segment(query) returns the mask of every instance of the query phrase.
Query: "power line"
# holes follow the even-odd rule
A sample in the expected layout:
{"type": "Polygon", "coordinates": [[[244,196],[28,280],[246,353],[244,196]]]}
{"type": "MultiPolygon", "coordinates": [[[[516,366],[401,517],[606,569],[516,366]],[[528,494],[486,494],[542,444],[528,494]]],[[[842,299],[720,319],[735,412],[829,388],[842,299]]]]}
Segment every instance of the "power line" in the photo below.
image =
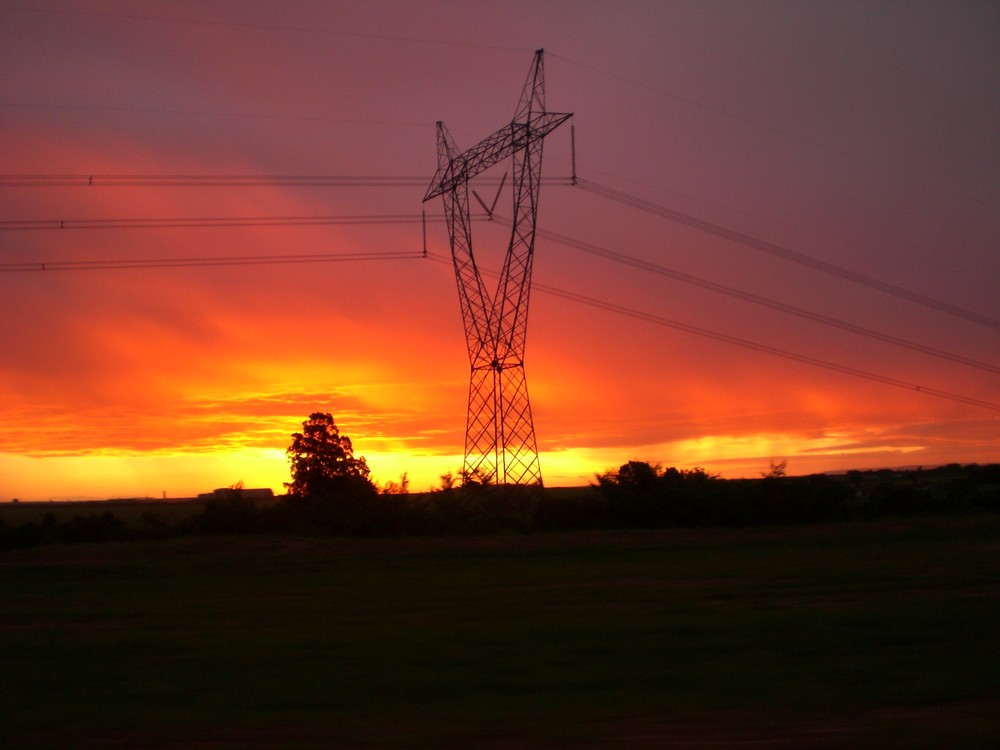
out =
{"type": "MultiPolygon", "coordinates": [[[[0,187],[303,187],[425,187],[427,178],[413,176],[313,175],[154,174],[0,174],[0,187]]],[[[580,188],[599,196],[715,235],[802,265],[999,330],[1000,321],[828,262],[768,242],[579,177],[574,184],[580,188]]],[[[133,228],[322,225],[344,223],[406,223],[418,220],[400,215],[377,215],[370,217],[289,217],[142,219],[74,220],[14,220],[0,222],[0,231],[35,229],[133,228]]],[[[573,184],[571,178],[544,178],[544,182],[563,186],[573,184]]],[[[480,182],[498,184],[502,179],[486,178],[480,182]]]]}
{"type": "MultiPolygon", "coordinates": [[[[1000,412],[999,404],[912,383],[906,381],[782,349],[637,310],[544,284],[534,283],[534,288],[547,294],[592,307],[657,325],[671,328],[699,336],[844,374],[969,405],[1000,412]]],[[[436,262],[451,265],[451,260],[432,253],[426,257],[436,262]]],[[[499,274],[479,269],[493,277],[499,274]]]]}
{"type": "MultiPolygon", "coordinates": [[[[425,188],[430,179],[420,176],[269,175],[211,174],[23,174],[0,174],[0,187],[11,188],[36,187],[314,187],[349,188],[368,187],[378,188],[395,187],[416,187],[425,188]]],[[[572,181],[569,177],[542,178],[542,184],[569,186],[572,181]]],[[[483,178],[477,182],[488,184],[499,184],[499,178],[483,178]]]]}
{"type": "MultiPolygon", "coordinates": [[[[424,187],[426,178],[412,176],[324,175],[149,174],[9,174],[0,176],[0,187],[146,187],[150,186],[225,187],[239,186],[251,187],[303,186],[311,187],[424,187]]],[[[1000,321],[768,242],[585,179],[576,179],[577,186],[596,195],[721,237],[805,266],[1000,330],[1000,321]]],[[[0,231],[51,229],[96,229],[199,227],[290,226],[348,224],[412,223],[419,220],[415,215],[383,215],[276,217],[208,217],[72,220],[10,220],[0,222],[0,231]]],[[[609,257],[615,253],[565,237],[552,236],[556,241],[609,257]]],[[[645,269],[679,278],[678,273],[648,263],[645,269]]],[[[547,178],[545,182],[562,185],[572,184],[569,178],[547,178]]],[[[791,313],[816,320],[825,316],[797,310],[791,313]]],[[[645,262],[621,255],[617,260],[634,265],[645,262]]],[[[728,289],[724,292],[748,299],[755,296],[728,289]]],[[[713,282],[691,278],[681,280],[706,286],[713,282]]],[[[779,303],[758,299],[748,300],[774,307],[779,303]]],[[[481,182],[500,183],[503,179],[487,178],[481,182]]],[[[718,292],[722,285],[714,285],[718,292]]]]}
{"type": "MultiPolygon", "coordinates": [[[[789,305],[701,278],[557,233],[539,229],[536,234],[545,239],[616,262],[729,296],[915,351],[998,374],[1000,367],[924,345],[789,305]]],[[[217,217],[0,221],[0,231],[37,230],[186,228],[230,227],[314,226],[339,225],[415,224],[424,221],[423,215],[384,214],[374,215],[301,216],[297,217],[217,217]]],[[[71,266],[64,262],[38,262],[0,265],[0,270],[86,270],[108,268],[164,267],[182,265],[216,265],[220,259],[208,258],[186,258],[177,262],[172,259],[102,261],[98,260],[74,261],[71,266]]],[[[254,256],[254,263],[305,262],[302,257],[317,258],[312,256],[254,256]]],[[[495,213],[494,220],[509,227],[510,219],[495,213]]],[[[433,217],[427,220],[434,223],[443,223],[443,217],[433,217]]],[[[473,220],[484,220],[486,217],[472,216],[473,220]]]]}
{"type": "MultiPolygon", "coordinates": [[[[13,220],[0,221],[0,231],[114,229],[153,229],[176,228],[244,227],[302,226],[405,224],[422,223],[426,218],[420,214],[375,214],[371,215],[326,215],[304,216],[238,217],[187,217],[79,219],[13,220]]],[[[434,223],[443,223],[444,219],[440,217],[432,217],[425,220],[434,223]]],[[[471,217],[476,221],[481,217],[471,217]]]]}
{"type": "MultiPolygon", "coordinates": [[[[309,26],[298,26],[172,16],[161,16],[131,13],[14,7],[7,7],[0,10],[24,13],[69,15],[97,18],[115,18],[132,21],[200,25],[244,29],[331,35],[369,39],[516,52],[527,52],[528,48],[468,42],[451,39],[434,39],[401,35],[379,34],[309,26]]],[[[550,52],[549,56],[563,61],[702,109],[717,115],[775,133],[784,137],[872,167],[912,182],[920,183],[991,208],[996,206],[978,197],[890,167],[883,163],[794,133],[790,131],[732,112],[724,108],[668,91],[569,57],[550,52]]]]}
{"type": "Polygon", "coordinates": [[[172,258],[93,260],[5,263],[0,264],[0,273],[25,272],[68,271],[139,269],[226,266],[289,264],[368,261],[409,260],[425,257],[422,252],[413,251],[373,253],[327,253],[288,255],[261,255],[172,258]]]}
{"type": "Polygon", "coordinates": [[[229,174],[0,174],[0,187],[235,187],[271,187],[294,186],[319,187],[423,187],[427,181],[426,177],[410,176],[351,176],[329,175],[251,175],[229,174]]]}
{"type": "Polygon", "coordinates": [[[733,212],[757,220],[762,220],[771,225],[781,226],[802,234],[823,239],[864,251],[869,254],[875,253],[898,260],[902,259],[911,264],[916,263],[941,271],[977,279],[977,274],[969,270],[961,270],[935,260],[909,256],[902,253],[872,246],[846,236],[831,234],[768,215],[746,210],[727,203],[722,203],[672,188],[668,188],[601,170],[591,168],[591,171],[620,182],[628,183],[662,193],[667,193],[729,212],[733,212]]]}
{"type": "Polygon", "coordinates": [[[595,299],[538,283],[537,289],[559,297],[631,317],[640,320],[675,329],[776,356],[876,382],[931,395],[969,405],[1000,411],[1000,404],[985,401],[941,390],[926,387],[913,383],[816,358],[691,325],[595,299]]]}
{"type": "Polygon", "coordinates": [[[1000,330],[1000,320],[995,319],[907,289],[899,286],[804,254],[681,212],[584,179],[577,179],[577,186],[596,195],[700,230],[795,263],[931,308],[992,328],[1000,330]]]}
{"type": "MultiPolygon", "coordinates": [[[[877,331],[748,292],[714,282],[657,264],[546,230],[537,230],[538,236],[606,259],[749,302],[785,313],[922,353],[1000,375],[1000,367],[877,331]]],[[[501,224],[510,225],[509,219],[493,214],[501,224]]]]}
{"type": "Polygon", "coordinates": [[[42,109],[114,112],[224,118],[240,118],[264,120],[314,122],[402,127],[433,128],[434,122],[399,121],[287,114],[262,113],[216,110],[183,109],[156,107],[134,107],[107,105],[89,103],[85,104],[58,102],[30,102],[0,101],[0,107],[38,110],[42,109]]]}

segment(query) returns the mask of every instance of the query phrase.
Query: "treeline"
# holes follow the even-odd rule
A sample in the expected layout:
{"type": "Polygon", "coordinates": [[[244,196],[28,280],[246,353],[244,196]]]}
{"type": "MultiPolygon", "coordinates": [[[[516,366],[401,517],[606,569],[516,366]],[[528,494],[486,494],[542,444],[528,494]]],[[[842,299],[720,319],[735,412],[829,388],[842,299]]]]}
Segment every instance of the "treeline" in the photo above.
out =
{"type": "Polygon", "coordinates": [[[297,534],[343,536],[399,536],[507,533],[635,528],[696,527],[741,527],[876,519],[897,516],[1000,511],[1000,465],[952,465],[929,470],[849,472],[845,475],[784,476],[781,464],[760,479],[723,480],[700,469],[682,470],[633,461],[599,476],[590,488],[501,487],[472,482],[427,493],[411,494],[394,485],[392,492],[379,492],[369,482],[343,482],[311,495],[289,495],[272,504],[247,499],[237,487],[205,502],[203,512],[170,523],[152,509],[143,512],[137,522],[127,523],[110,512],[78,516],[61,523],[50,513],[42,521],[12,526],[0,520],[0,548],[27,547],[50,543],[115,541],[129,539],[157,539],[195,534],[297,534]]]}
{"type": "Polygon", "coordinates": [[[968,512],[976,510],[1000,511],[1000,465],[952,465],[929,470],[849,472],[843,475],[784,476],[784,464],[772,465],[770,472],[758,479],[723,480],[700,469],[689,470],[665,469],[642,462],[631,462],[598,477],[599,503],[610,516],[610,523],[636,527],[736,527],[876,519],[885,517],[968,512]]]}

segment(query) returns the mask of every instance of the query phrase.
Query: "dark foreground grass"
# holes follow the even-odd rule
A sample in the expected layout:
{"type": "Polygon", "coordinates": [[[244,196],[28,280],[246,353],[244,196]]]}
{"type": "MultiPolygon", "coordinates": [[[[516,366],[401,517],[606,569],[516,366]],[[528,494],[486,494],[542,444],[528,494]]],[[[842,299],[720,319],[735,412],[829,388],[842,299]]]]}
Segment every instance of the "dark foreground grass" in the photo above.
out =
{"type": "Polygon", "coordinates": [[[1000,727],[1000,516],[747,531],[676,531],[377,541],[259,537],[184,538],[159,542],[53,546],[0,553],[0,748],[469,748],[936,747],[995,747],[1000,727]]]}

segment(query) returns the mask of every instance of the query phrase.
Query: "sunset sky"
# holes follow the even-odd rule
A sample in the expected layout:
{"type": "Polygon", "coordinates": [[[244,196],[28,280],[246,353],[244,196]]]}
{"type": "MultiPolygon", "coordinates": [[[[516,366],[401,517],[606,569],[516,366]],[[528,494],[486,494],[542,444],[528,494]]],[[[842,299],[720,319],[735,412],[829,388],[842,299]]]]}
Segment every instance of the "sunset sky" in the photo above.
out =
{"type": "MultiPolygon", "coordinates": [[[[535,49],[544,48],[549,110],[574,113],[577,186],[572,186],[571,130],[565,125],[546,138],[526,364],[543,477],[549,486],[580,485],[632,458],[731,476],[756,476],[784,460],[791,475],[851,469],[1000,461],[1000,8],[996,2],[701,0],[641,2],[435,2],[0,0],[0,501],[190,495],[235,483],[280,490],[289,476],[284,450],[309,412],[330,412],[382,484],[408,472],[413,490],[425,490],[461,467],[469,369],[453,271],[448,264],[424,257],[420,211],[427,209],[427,251],[440,260],[449,253],[440,200],[420,203],[436,167],[435,121],[443,120],[463,149],[510,122],[535,49]],[[160,260],[311,255],[373,255],[363,260],[166,267],[160,260]],[[192,218],[403,217],[307,226],[190,226],[192,218]],[[379,186],[278,185],[278,175],[389,179],[379,186]],[[59,264],[143,260],[154,267],[69,270],[59,264]],[[123,226],[135,219],[183,219],[188,226],[123,226]],[[96,176],[95,184],[52,185],[56,175],[96,176]],[[157,185],[142,175],[193,176],[184,184],[157,185]],[[131,184],[101,185],[112,174],[131,184]]],[[[510,231],[501,220],[473,226],[476,256],[484,268],[499,269],[510,231]]],[[[472,185],[491,201],[502,166],[472,185]]]]}

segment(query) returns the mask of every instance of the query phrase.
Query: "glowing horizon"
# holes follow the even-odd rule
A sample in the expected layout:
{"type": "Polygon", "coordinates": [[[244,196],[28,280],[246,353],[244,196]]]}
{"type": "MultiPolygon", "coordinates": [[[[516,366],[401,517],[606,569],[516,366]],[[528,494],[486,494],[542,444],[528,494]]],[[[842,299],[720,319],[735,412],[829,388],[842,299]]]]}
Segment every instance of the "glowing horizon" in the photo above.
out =
{"type": "MultiPolygon", "coordinates": [[[[808,440],[789,435],[769,434],[733,436],[708,436],[666,444],[542,450],[540,455],[547,486],[582,486],[592,483],[597,475],[633,459],[686,469],[699,467],[725,478],[758,477],[768,470],[770,462],[786,461],[789,475],[920,466],[930,467],[950,463],[991,463],[995,460],[988,451],[980,454],[966,448],[954,454],[937,452],[933,461],[926,461],[930,447],[903,436],[882,436],[862,444],[858,435],[843,434],[808,440]]],[[[98,452],[80,455],[15,455],[0,453],[0,474],[47,477],[46,481],[12,488],[6,500],[37,501],[70,499],[161,498],[172,499],[190,497],[241,482],[246,487],[266,487],[281,495],[290,476],[284,448],[249,447],[236,450],[199,452],[98,452]]],[[[397,450],[366,450],[363,446],[385,444],[386,440],[341,430],[353,439],[356,455],[366,457],[373,479],[380,487],[407,474],[411,492],[439,489],[443,474],[460,475],[463,454],[426,453],[400,446],[397,450]]]]}

